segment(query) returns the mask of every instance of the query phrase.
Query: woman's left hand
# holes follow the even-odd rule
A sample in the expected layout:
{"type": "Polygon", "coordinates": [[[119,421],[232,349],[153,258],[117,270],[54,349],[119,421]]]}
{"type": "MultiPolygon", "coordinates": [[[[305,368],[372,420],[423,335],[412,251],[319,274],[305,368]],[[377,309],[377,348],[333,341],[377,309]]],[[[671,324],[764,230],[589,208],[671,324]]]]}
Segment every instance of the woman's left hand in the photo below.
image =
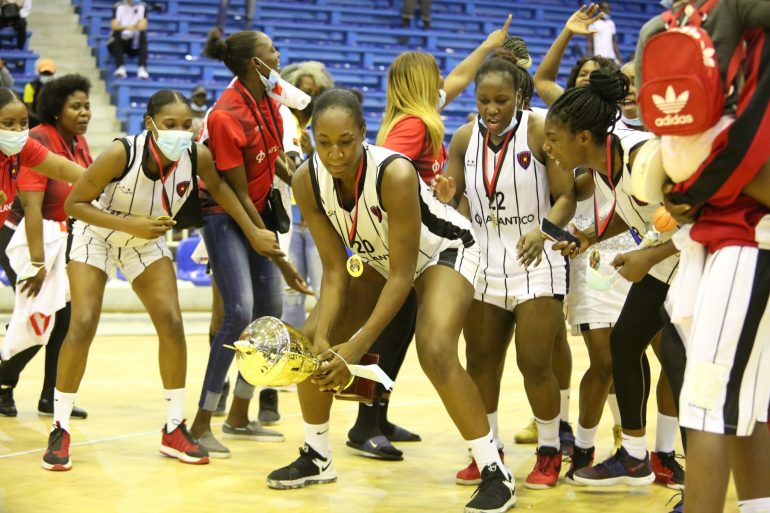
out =
{"type": "Polygon", "coordinates": [[[616,268],[619,274],[629,281],[634,282],[640,282],[648,273],[653,265],[651,261],[648,257],[649,253],[644,249],[629,252],[616,255],[612,262],[612,266],[616,268]]]}
{"type": "Polygon", "coordinates": [[[41,267],[36,275],[21,282],[20,283],[20,292],[26,294],[31,297],[36,297],[39,293],[41,289],[47,273],[45,267],[41,267]]]}
{"type": "Polygon", "coordinates": [[[279,268],[287,284],[296,291],[308,295],[313,295],[314,293],[291,262],[285,258],[276,258],[274,261],[279,268]]]}
{"type": "Polygon", "coordinates": [[[536,228],[524,235],[518,240],[517,247],[517,257],[520,264],[526,268],[533,264],[536,266],[541,262],[544,245],[544,238],[539,228],[536,228]]]}
{"type": "Polygon", "coordinates": [[[357,343],[352,340],[333,347],[325,351],[319,355],[319,360],[321,365],[314,376],[312,382],[318,385],[320,390],[325,391],[339,391],[350,382],[351,375],[345,363],[352,364],[358,363],[366,351],[357,343]]]}

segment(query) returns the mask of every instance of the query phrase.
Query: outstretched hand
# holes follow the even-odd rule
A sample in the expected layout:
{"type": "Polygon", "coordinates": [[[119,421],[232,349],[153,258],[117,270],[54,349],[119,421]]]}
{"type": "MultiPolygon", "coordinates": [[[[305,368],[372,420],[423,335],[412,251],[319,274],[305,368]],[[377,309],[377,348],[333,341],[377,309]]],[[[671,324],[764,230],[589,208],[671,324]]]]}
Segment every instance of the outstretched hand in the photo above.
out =
{"type": "Polygon", "coordinates": [[[597,31],[589,28],[589,26],[604,17],[604,13],[602,12],[597,4],[592,3],[587,6],[581,6],[579,10],[572,14],[565,24],[565,29],[575,35],[589,35],[594,33],[597,31]]]}
{"type": "Polygon", "coordinates": [[[512,18],[512,14],[509,14],[502,28],[494,31],[488,35],[485,43],[492,48],[498,48],[502,46],[502,45],[509,36],[508,31],[512,18]]]}

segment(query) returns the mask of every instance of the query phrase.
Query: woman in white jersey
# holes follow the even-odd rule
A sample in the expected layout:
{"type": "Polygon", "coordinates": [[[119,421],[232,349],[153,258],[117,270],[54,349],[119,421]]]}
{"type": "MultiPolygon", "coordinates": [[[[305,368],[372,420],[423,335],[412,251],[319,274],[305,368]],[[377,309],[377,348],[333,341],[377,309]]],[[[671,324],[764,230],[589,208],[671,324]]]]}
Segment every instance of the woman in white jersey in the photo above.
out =
{"type": "Polygon", "coordinates": [[[301,330],[312,340],[322,361],[328,362],[322,373],[298,386],[305,428],[305,445],[296,461],[271,473],[267,479],[268,486],[281,489],[302,487],[308,484],[335,482],[337,477],[332,465],[328,421],[333,396],[320,391],[345,385],[350,375],[344,362],[357,362],[395,315],[414,286],[417,296],[416,346],[423,369],[436,388],[449,413],[482,468],[482,486],[466,508],[465,512],[506,511],[515,503],[515,488],[496,451],[478,391],[457,357],[458,338],[473,294],[472,284],[478,268],[479,251],[467,219],[435,199],[427,185],[419,179],[412,164],[397,152],[363,143],[366,131],[361,105],[350,91],[331,90],[318,97],[313,114],[316,154],[299,168],[292,183],[295,197],[316,242],[324,266],[320,301],[301,330]],[[348,259],[346,248],[354,254],[348,259]]]}
{"type": "MultiPolygon", "coordinates": [[[[567,268],[565,260],[558,252],[544,248],[544,238],[539,227],[543,218],[563,227],[574,214],[573,179],[550,163],[542,149],[545,139],[542,116],[519,110],[523,94],[521,74],[527,72],[516,64],[517,58],[508,51],[500,50],[479,69],[475,77],[478,119],[457,130],[452,140],[445,178],[438,181],[454,185],[439,193],[442,200],[450,200],[448,192],[458,201],[467,193],[474,233],[481,246],[482,261],[475,287],[475,298],[467,318],[464,333],[473,354],[469,353],[469,370],[482,391],[499,390],[499,374],[493,371],[504,358],[515,327],[518,365],[524,377],[525,390],[537,421],[539,434],[537,463],[524,484],[530,488],[546,488],[556,485],[561,463],[559,432],[559,385],[551,367],[554,345],[563,322],[562,301],[567,292],[567,268]]],[[[497,397],[484,397],[488,413],[496,407],[497,397]]]]}
{"type": "MultiPolygon", "coordinates": [[[[660,234],[652,230],[653,213],[659,205],[645,204],[631,194],[631,169],[637,149],[651,137],[648,133],[615,127],[619,117],[619,105],[628,95],[628,80],[622,73],[597,70],[592,72],[587,85],[566,91],[551,107],[546,122],[547,150],[563,169],[592,168],[595,194],[610,204],[610,213],[603,218],[596,217],[596,230],[574,231],[581,241],[580,249],[571,244],[564,251],[575,255],[574,248],[584,252],[592,243],[630,230],[640,245],[640,249],[617,255],[611,264],[627,280],[634,282],[611,334],[610,344],[613,363],[613,373],[623,428],[623,445],[612,458],[592,468],[587,466],[574,472],[574,480],[581,484],[611,485],[620,483],[638,485],[650,483],[654,478],[647,452],[645,434],[647,399],[650,387],[649,366],[644,351],[662,327],[659,311],[678,262],[675,248],[669,239],[671,232],[660,234]]],[[[602,279],[610,281],[610,275],[605,275],[602,279]]]]}
{"type": "Polygon", "coordinates": [[[184,393],[186,370],[186,346],[176,285],[176,275],[164,237],[165,233],[175,225],[183,205],[192,203],[192,214],[200,216],[196,192],[198,173],[217,200],[234,218],[255,245],[267,239],[275,241],[273,233],[254,226],[229,187],[214,170],[210,153],[203,145],[192,143],[192,115],[187,99],[177,91],[163,90],[154,94],[149,100],[145,117],[146,132],[117,140],[99,156],[73,188],[65,204],[67,213],[76,218],[68,268],[72,302],[71,323],[60,353],[54,407],[54,428],[49,437],[48,449],[43,459],[43,467],[49,470],[66,470],[70,469],[68,424],[77,391],[84,373],[89,349],[97,328],[109,267],[115,264],[119,266],[148,311],[158,334],[160,369],[166,403],[166,422],[162,430],[161,453],[187,463],[200,464],[208,462],[208,455],[189,434],[183,420],[184,393]]]}

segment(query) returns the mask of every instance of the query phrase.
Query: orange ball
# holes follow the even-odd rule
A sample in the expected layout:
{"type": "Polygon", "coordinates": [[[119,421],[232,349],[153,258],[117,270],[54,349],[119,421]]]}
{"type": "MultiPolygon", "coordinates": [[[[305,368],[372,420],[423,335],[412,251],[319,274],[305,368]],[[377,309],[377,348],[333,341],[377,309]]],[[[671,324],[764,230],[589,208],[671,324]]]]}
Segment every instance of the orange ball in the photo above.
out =
{"type": "Polygon", "coordinates": [[[661,205],[655,211],[653,215],[653,224],[656,229],[660,232],[667,232],[673,230],[677,225],[676,221],[666,209],[665,207],[661,205]]]}

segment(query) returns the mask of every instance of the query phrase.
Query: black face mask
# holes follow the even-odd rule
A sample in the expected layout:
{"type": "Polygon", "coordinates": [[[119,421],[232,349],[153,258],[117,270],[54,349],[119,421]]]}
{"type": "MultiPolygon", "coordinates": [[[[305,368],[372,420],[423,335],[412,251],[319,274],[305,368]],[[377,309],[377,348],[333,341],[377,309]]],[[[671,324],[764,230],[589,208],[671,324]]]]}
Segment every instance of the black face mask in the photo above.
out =
{"type": "Polygon", "coordinates": [[[317,96],[311,96],[311,100],[305,108],[301,110],[302,114],[307,117],[309,118],[312,116],[314,105],[315,99],[316,101],[317,96]]]}

